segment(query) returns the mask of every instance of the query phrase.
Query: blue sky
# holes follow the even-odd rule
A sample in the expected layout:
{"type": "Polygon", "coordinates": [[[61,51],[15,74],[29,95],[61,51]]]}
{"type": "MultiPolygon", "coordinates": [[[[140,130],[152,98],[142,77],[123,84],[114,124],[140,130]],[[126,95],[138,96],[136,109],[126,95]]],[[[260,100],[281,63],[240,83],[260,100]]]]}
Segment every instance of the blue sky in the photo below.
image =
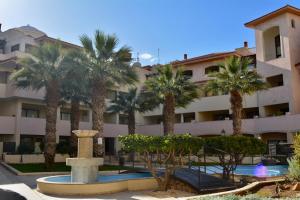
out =
{"type": "Polygon", "coordinates": [[[244,23],[288,4],[298,7],[300,7],[300,0],[46,0],[1,0],[0,22],[4,30],[10,28],[29,24],[47,33],[49,36],[77,44],[79,44],[78,37],[84,33],[92,35],[96,29],[100,29],[108,33],[116,33],[120,40],[120,45],[128,44],[132,48],[134,53],[139,52],[142,63],[145,64],[157,63],[157,49],[160,48],[160,59],[161,63],[165,63],[174,60],[183,58],[183,54],[187,53],[189,57],[197,56],[213,52],[226,51],[242,46],[243,41],[248,41],[250,46],[254,46],[254,31],[244,27],[244,23]]]}

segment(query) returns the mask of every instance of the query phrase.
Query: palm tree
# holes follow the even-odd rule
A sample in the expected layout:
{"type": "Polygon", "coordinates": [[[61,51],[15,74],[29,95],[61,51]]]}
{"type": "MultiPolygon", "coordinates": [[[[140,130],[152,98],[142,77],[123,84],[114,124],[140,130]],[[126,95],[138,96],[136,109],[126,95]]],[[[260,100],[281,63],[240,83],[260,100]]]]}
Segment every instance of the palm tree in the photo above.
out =
{"type": "Polygon", "coordinates": [[[61,84],[65,74],[63,66],[65,53],[59,45],[55,44],[46,43],[42,45],[37,47],[32,50],[31,55],[21,59],[20,62],[22,68],[14,73],[13,72],[12,79],[16,82],[16,86],[20,88],[30,88],[36,90],[45,89],[46,113],[46,129],[44,154],[45,158],[45,162],[47,169],[51,168],[54,162],[56,147],[56,132],[57,110],[59,102],[61,98],[60,91],[61,84]]]}
{"type": "MultiPolygon", "coordinates": [[[[157,68],[157,75],[151,78],[146,81],[146,88],[147,92],[149,92],[153,94],[149,101],[158,102],[163,103],[163,118],[164,134],[166,135],[170,134],[174,134],[175,114],[175,107],[184,107],[190,103],[198,97],[197,85],[191,82],[189,77],[184,75],[182,68],[178,68],[174,73],[171,65],[166,65],[157,68]],[[158,99],[156,101],[152,98],[158,99]]],[[[160,105],[156,103],[157,106],[160,105]]]]}
{"type": "Polygon", "coordinates": [[[250,95],[257,91],[267,89],[267,84],[263,81],[262,77],[258,74],[256,70],[250,70],[249,67],[253,62],[251,59],[244,57],[243,58],[239,57],[232,56],[232,57],[227,58],[223,64],[220,64],[220,71],[209,75],[214,79],[208,81],[204,88],[207,92],[208,91],[215,93],[229,93],[232,113],[233,127],[233,135],[237,135],[241,134],[242,118],[242,111],[243,107],[242,103],[243,99],[243,95],[250,95]]]}
{"type": "Polygon", "coordinates": [[[112,105],[108,108],[108,111],[111,112],[117,113],[121,112],[127,115],[128,123],[128,133],[131,134],[135,134],[135,113],[138,112],[142,113],[147,111],[153,109],[153,104],[150,105],[146,103],[146,93],[142,93],[138,94],[137,88],[130,88],[128,92],[129,93],[118,93],[117,98],[111,101],[112,105]]]}
{"type": "Polygon", "coordinates": [[[61,94],[63,99],[71,102],[71,114],[70,121],[71,127],[70,131],[71,135],[70,146],[70,150],[71,156],[75,157],[77,150],[77,139],[76,135],[71,131],[79,129],[80,115],[80,102],[87,103],[88,101],[88,78],[83,74],[87,74],[87,68],[84,67],[85,59],[81,51],[76,51],[74,50],[69,52],[66,56],[65,61],[66,64],[64,66],[67,73],[66,74],[62,84],[61,94]]]}
{"type": "Polygon", "coordinates": [[[104,119],[103,120],[105,109],[105,99],[108,88],[127,84],[131,84],[137,81],[137,76],[133,68],[129,64],[131,60],[131,51],[129,47],[123,46],[117,50],[118,42],[118,38],[114,35],[108,35],[98,30],[95,31],[94,40],[86,35],[81,35],[80,40],[84,48],[84,52],[88,61],[86,65],[90,82],[91,92],[91,97],[93,130],[97,130],[98,132],[94,138],[94,152],[95,156],[103,156],[103,150],[102,145],[98,145],[97,138],[103,137],[104,119]]]}

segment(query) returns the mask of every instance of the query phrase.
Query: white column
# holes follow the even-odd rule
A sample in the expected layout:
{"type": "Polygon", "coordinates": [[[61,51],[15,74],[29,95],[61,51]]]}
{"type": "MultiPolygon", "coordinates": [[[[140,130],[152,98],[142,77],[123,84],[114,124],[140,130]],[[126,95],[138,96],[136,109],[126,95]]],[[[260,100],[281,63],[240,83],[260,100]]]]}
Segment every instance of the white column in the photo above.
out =
{"type": "Polygon", "coordinates": [[[116,124],[119,124],[120,115],[119,117],[120,113],[116,113],[116,124]]]}
{"type": "Polygon", "coordinates": [[[61,108],[59,106],[57,109],[57,115],[56,130],[56,143],[59,143],[59,136],[60,134],[58,130],[58,125],[60,122],[61,121],[60,116],[60,112],[61,108]]]}
{"type": "Polygon", "coordinates": [[[185,115],[181,114],[180,115],[181,118],[180,123],[184,123],[184,116],[185,115]]]}
{"type": "Polygon", "coordinates": [[[292,144],[293,142],[295,133],[291,132],[287,132],[286,135],[287,133],[287,143],[292,144]]]}
{"type": "Polygon", "coordinates": [[[16,149],[17,149],[20,143],[21,128],[22,110],[22,102],[19,100],[17,100],[16,103],[16,109],[15,114],[16,112],[15,119],[15,129],[14,140],[16,144],[16,149]]]}

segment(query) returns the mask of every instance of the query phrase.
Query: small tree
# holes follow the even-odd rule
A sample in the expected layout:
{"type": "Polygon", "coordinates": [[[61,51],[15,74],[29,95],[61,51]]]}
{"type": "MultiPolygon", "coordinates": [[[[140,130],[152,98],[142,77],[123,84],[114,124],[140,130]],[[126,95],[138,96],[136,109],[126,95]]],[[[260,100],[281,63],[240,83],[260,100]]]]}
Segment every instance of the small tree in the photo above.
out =
{"type": "Polygon", "coordinates": [[[76,157],[77,151],[77,136],[71,131],[79,129],[80,117],[80,103],[88,103],[90,94],[89,93],[89,86],[88,77],[83,75],[88,73],[87,69],[84,65],[86,61],[85,58],[80,50],[73,50],[68,52],[65,58],[65,62],[64,67],[66,74],[62,82],[61,93],[62,98],[66,101],[70,101],[71,105],[71,110],[70,123],[71,127],[70,132],[71,136],[70,145],[70,150],[69,152],[72,157],[76,157]]]}
{"type": "Polygon", "coordinates": [[[288,170],[288,177],[293,181],[300,181],[300,134],[297,134],[294,138],[294,145],[293,143],[294,151],[295,155],[291,158],[287,160],[289,165],[288,170]]]}
{"type": "Polygon", "coordinates": [[[147,92],[152,93],[152,98],[149,98],[149,101],[154,103],[155,107],[158,107],[161,103],[163,106],[163,120],[164,134],[174,134],[175,114],[175,107],[184,107],[195,100],[199,96],[198,89],[196,84],[190,81],[190,77],[184,75],[182,68],[178,68],[174,73],[172,65],[166,65],[157,68],[157,76],[154,76],[145,82],[147,92]]]}
{"type": "Polygon", "coordinates": [[[153,104],[148,104],[146,100],[147,100],[148,93],[138,93],[137,88],[130,88],[128,92],[129,93],[120,93],[118,94],[116,99],[111,101],[112,105],[108,108],[108,112],[122,112],[127,115],[128,123],[128,134],[134,134],[135,132],[135,113],[138,112],[142,113],[152,109],[155,107],[153,104]]]}
{"type": "Polygon", "coordinates": [[[257,91],[262,90],[267,88],[267,84],[263,81],[262,77],[258,74],[256,70],[250,70],[249,67],[253,62],[250,58],[242,58],[234,56],[226,59],[224,63],[220,65],[220,72],[209,74],[213,79],[208,81],[204,88],[204,90],[208,92],[219,93],[229,93],[230,97],[230,101],[232,113],[233,135],[241,135],[242,121],[243,95],[250,95],[257,91]]]}
{"type": "Polygon", "coordinates": [[[245,156],[252,156],[262,154],[266,151],[266,146],[262,141],[258,139],[253,137],[241,136],[216,136],[218,137],[213,137],[205,139],[204,142],[205,152],[209,154],[218,156],[220,162],[220,166],[222,166],[223,170],[223,179],[229,179],[230,173],[234,171],[239,163],[240,165],[245,156]]]}
{"type": "Polygon", "coordinates": [[[120,136],[119,140],[123,144],[124,150],[130,152],[135,151],[139,153],[146,164],[153,177],[155,178],[158,184],[159,190],[163,191],[167,190],[169,185],[171,176],[177,168],[184,165],[184,156],[185,156],[191,153],[197,153],[202,147],[202,139],[198,137],[194,137],[188,134],[180,135],[156,136],[150,136],[135,134],[132,135],[120,136]],[[164,175],[160,175],[158,172],[158,168],[153,163],[157,163],[165,167],[164,175]]]}

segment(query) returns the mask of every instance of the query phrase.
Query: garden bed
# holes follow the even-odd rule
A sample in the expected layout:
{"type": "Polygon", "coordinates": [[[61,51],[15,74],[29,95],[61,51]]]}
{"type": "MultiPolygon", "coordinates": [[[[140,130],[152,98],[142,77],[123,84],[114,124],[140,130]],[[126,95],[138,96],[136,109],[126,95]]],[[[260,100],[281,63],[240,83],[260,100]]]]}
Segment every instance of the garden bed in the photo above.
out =
{"type": "MultiPolygon", "coordinates": [[[[23,173],[27,173],[44,172],[67,172],[71,171],[71,167],[66,165],[65,163],[56,163],[53,165],[53,169],[49,171],[49,170],[47,171],[44,163],[32,163],[30,164],[10,164],[10,166],[19,171],[23,173]]],[[[124,166],[110,165],[104,165],[99,167],[99,171],[107,171],[126,170],[132,170],[136,168],[124,166]]]]}

